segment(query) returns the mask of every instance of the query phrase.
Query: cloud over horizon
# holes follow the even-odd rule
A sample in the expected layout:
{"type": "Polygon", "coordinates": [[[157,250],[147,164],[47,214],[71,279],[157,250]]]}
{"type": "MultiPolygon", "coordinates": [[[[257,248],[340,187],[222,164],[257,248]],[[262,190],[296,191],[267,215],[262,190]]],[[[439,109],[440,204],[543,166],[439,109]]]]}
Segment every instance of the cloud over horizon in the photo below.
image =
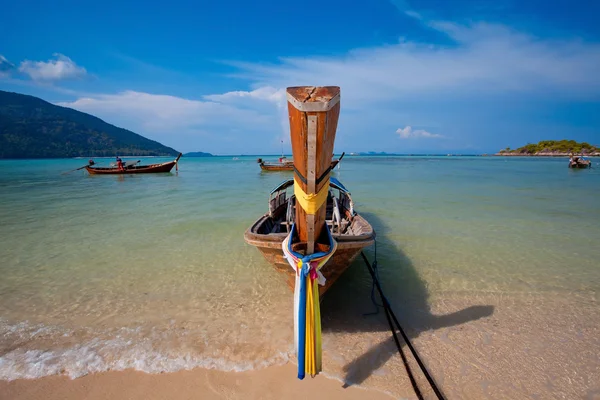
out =
{"type": "Polygon", "coordinates": [[[396,132],[400,138],[404,139],[411,138],[443,138],[443,135],[431,133],[425,130],[418,130],[420,129],[414,130],[411,126],[407,126],[404,128],[400,128],[396,130],[396,132]]]}
{"type": "Polygon", "coordinates": [[[228,104],[226,100],[236,96],[223,95],[205,96],[207,101],[187,99],[181,97],[140,92],[128,90],[115,94],[104,94],[82,97],[74,101],[56,103],[59,105],[94,114],[114,124],[144,135],[156,140],[161,140],[173,147],[184,149],[191,149],[186,141],[203,137],[224,141],[233,140],[237,137],[246,138],[250,135],[263,135],[270,132],[275,136],[278,125],[277,111],[270,103],[266,107],[244,108],[228,104]]]}
{"type": "Polygon", "coordinates": [[[68,57],[59,53],[54,53],[53,55],[56,59],[50,59],[46,62],[42,61],[34,61],[26,60],[22,61],[18,69],[22,73],[26,75],[31,79],[35,81],[42,81],[47,82],[81,78],[87,75],[86,69],[78,65],[68,57]]]}

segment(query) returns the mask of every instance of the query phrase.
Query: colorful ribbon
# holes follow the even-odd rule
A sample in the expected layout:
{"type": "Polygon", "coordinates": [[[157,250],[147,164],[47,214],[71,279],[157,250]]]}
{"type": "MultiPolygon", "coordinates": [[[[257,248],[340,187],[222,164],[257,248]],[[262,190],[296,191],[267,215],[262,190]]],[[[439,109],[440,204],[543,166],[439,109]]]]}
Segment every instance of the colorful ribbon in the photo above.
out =
{"type": "Polygon", "coordinates": [[[294,176],[294,193],[296,197],[298,203],[306,213],[306,214],[313,215],[320,209],[323,204],[327,199],[329,188],[329,178],[327,181],[321,188],[319,192],[315,194],[308,194],[303,190],[298,182],[294,176]]]}
{"type": "Polygon", "coordinates": [[[320,270],[334,254],[337,248],[337,244],[326,225],[330,245],[328,252],[320,252],[305,256],[292,250],[292,241],[296,229],[294,224],[289,234],[283,242],[282,247],[284,255],[291,267],[295,270],[296,274],[294,297],[294,330],[296,354],[298,359],[298,378],[303,379],[306,374],[315,375],[322,370],[322,348],[319,292],[318,285],[325,285],[325,277],[321,274],[320,270]]]}

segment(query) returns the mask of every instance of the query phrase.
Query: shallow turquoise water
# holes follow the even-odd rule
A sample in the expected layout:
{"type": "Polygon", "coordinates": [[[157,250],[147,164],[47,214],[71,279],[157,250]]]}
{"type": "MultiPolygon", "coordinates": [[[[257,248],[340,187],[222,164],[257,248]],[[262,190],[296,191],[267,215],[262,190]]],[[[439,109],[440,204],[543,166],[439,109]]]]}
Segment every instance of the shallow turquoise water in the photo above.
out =
{"type": "MultiPolygon", "coordinates": [[[[268,191],[291,174],[261,172],[253,157],[182,158],[179,172],[141,176],[90,176],[83,170],[61,176],[61,172],[83,165],[86,160],[0,160],[0,380],[63,373],[73,376],[110,369],[135,368],[150,372],[169,371],[200,366],[239,370],[281,363],[292,359],[292,295],[255,248],[244,244],[243,231],[267,209],[268,191]]],[[[564,159],[469,157],[346,157],[334,174],[352,193],[356,208],[374,225],[378,235],[378,259],[386,290],[409,322],[418,325],[419,314],[429,314],[429,304],[452,298],[468,299],[486,295],[513,296],[527,294],[570,299],[578,304],[597,306],[600,281],[600,169],[570,171],[564,159]]],[[[342,323],[339,317],[350,310],[371,311],[370,279],[357,261],[331,290],[323,301],[324,347],[335,377],[335,365],[342,367],[358,355],[348,351],[349,344],[382,328],[368,328],[368,322],[342,323]]]]}

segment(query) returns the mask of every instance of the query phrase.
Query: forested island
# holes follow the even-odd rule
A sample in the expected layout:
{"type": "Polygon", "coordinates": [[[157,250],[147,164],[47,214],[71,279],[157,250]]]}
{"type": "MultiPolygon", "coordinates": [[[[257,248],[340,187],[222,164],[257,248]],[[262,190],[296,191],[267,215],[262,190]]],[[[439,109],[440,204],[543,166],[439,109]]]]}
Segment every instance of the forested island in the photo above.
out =
{"type": "Polygon", "coordinates": [[[212,157],[214,156],[210,153],[202,152],[188,152],[183,155],[183,157],[212,157]]]}
{"type": "Polygon", "coordinates": [[[158,142],[146,138],[131,131],[114,126],[94,116],[65,107],[54,105],[36,97],[4,91],[0,91],[0,158],[49,158],[123,156],[177,156],[179,152],[158,142]]]}
{"type": "Polygon", "coordinates": [[[600,149],[597,147],[584,142],[579,143],[573,140],[562,140],[558,141],[551,140],[547,141],[541,141],[536,144],[530,144],[514,149],[507,148],[499,151],[496,155],[503,156],[568,156],[572,154],[592,156],[600,156],[600,149]]]}

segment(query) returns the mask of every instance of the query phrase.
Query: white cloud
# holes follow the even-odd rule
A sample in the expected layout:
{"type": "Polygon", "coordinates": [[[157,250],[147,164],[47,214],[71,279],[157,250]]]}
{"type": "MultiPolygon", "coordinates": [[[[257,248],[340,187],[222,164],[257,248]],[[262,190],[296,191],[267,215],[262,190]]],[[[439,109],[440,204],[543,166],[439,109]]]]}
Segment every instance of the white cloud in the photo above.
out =
{"type": "Polygon", "coordinates": [[[10,62],[2,55],[0,55],[0,78],[8,77],[15,68],[15,65],[10,62]]]}
{"type": "Polygon", "coordinates": [[[202,125],[221,125],[241,120],[254,123],[266,122],[265,116],[253,110],[241,109],[222,103],[211,101],[192,100],[174,96],[153,94],[133,91],[126,91],[116,94],[104,94],[91,97],[84,97],[72,102],[58,103],[60,105],[77,109],[81,111],[91,112],[95,114],[128,118],[140,122],[146,131],[162,131],[169,129],[202,125]]]}
{"type": "Polygon", "coordinates": [[[209,95],[203,97],[204,99],[228,104],[235,107],[239,107],[244,109],[248,108],[264,112],[269,114],[273,112],[273,105],[275,105],[277,110],[275,112],[278,117],[279,134],[275,141],[280,144],[282,140],[287,144],[289,143],[289,123],[286,104],[287,104],[285,88],[275,88],[271,86],[263,86],[251,91],[236,91],[228,92],[223,94],[209,95]]]}
{"type": "Polygon", "coordinates": [[[285,104],[285,89],[281,88],[278,89],[270,86],[264,86],[252,91],[234,91],[221,94],[204,96],[203,98],[207,100],[221,102],[226,102],[235,101],[239,99],[252,99],[268,101],[277,105],[285,104]]]}
{"type": "MultiPolygon", "coordinates": [[[[231,63],[239,69],[238,77],[247,78],[263,86],[284,87],[307,81],[314,85],[338,85],[342,87],[342,95],[347,107],[364,107],[364,101],[386,101],[390,99],[408,99],[413,96],[434,95],[438,97],[470,94],[519,93],[553,93],[561,95],[597,96],[600,89],[600,79],[597,72],[600,61],[600,43],[586,43],[578,39],[557,40],[540,38],[514,30],[502,25],[485,23],[464,25],[443,21],[422,21],[426,26],[448,35],[455,43],[449,46],[405,41],[392,45],[354,50],[342,56],[320,57],[295,57],[281,58],[277,64],[246,63],[231,63]]],[[[419,15],[413,12],[412,17],[419,15]]]]}
{"type": "Polygon", "coordinates": [[[418,20],[422,20],[422,16],[419,13],[412,10],[407,10],[403,12],[410,17],[418,20]]]}
{"type": "Polygon", "coordinates": [[[32,79],[36,81],[54,81],[78,78],[85,76],[87,73],[86,69],[77,65],[70,58],[59,53],[52,54],[56,59],[51,59],[46,62],[42,61],[32,61],[28,60],[22,61],[19,67],[19,71],[27,75],[32,79]]]}
{"type": "Polygon", "coordinates": [[[232,96],[222,95],[206,96],[207,98],[222,99],[222,102],[196,100],[167,95],[162,95],[131,91],[125,91],[117,94],[105,94],[83,97],[71,102],[62,102],[57,105],[72,108],[98,116],[108,122],[183,150],[189,149],[189,139],[194,137],[197,143],[199,136],[212,137],[213,142],[242,141],[244,145],[248,145],[248,135],[271,135],[267,137],[276,137],[279,131],[278,110],[269,102],[265,108],[240,107],[225,103],[232,96]]]}
{"type": "Polygon", "coordinates": [[[404,128],[400,128],[396,130],[396,133],[399,134],[400,138],[404,139],[411,138],[442,138],[442,135],[438,134],[431,133],[425,130],[413,130],[412,126],[407,126],[404,128]]]}

